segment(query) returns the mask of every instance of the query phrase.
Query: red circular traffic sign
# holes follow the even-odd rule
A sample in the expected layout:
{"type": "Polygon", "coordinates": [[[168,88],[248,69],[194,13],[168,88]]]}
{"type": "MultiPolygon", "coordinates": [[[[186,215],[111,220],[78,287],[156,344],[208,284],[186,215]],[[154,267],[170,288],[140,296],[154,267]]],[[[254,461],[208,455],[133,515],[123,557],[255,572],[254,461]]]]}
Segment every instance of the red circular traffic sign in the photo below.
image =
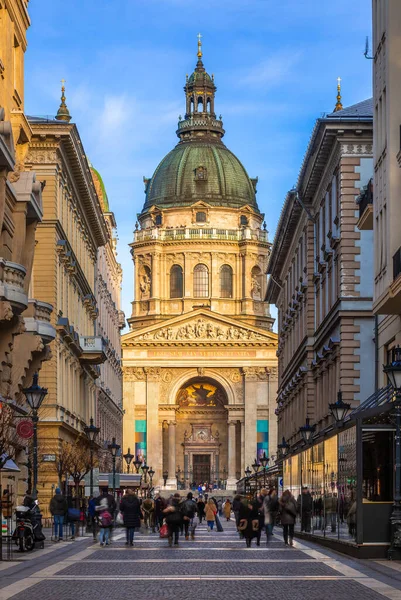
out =
{"type": "Polygon", "coordinates": [[[16,430],[18,435],[23,439],[30,439],[33,435],[33,425],[31,420],[21,420],[17,425],[16,430]]]}

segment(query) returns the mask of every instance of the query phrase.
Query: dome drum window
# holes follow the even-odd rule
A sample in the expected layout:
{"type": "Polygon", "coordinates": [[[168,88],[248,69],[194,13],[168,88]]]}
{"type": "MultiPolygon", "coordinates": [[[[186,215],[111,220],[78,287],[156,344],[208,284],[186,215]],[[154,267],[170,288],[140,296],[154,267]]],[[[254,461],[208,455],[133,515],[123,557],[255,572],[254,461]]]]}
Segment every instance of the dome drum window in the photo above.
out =
{"type": "Polygon", "coordinates": [[[245,215],[241,215],[240,218],[240,225],[243,226],[248,226],[249,222],[248,217],[245,215]]]}
{"type": "Polygon", "coordinates": [[[197,224],[198,223],[206,223],[207,221],[207,216],[206,212],[202,211],[198,211],[197,213],[196,211],[196,216],[195,216],[197,224]]]}
{"type": "Polygon", "coordinates": [[[195,169],[195,180],[198,181],[203,181],[207,180],[207,170],[205,167],[201,166],[195,169]]]}
{"type": "Polygon", "coordinates": [[[157,214],[155,217],[154,221],[156,226],[161,226],[162,224],[162,216],[161,214],[157,214]]]}
{"type": "Polygon", "coordinates": [[[184,294],[183,293],[183,268],[179,265],[173,265],[170,270],[170,298],[182,298],[184,294]]]}
{"type": "Polygon", "coordinates": [[[195,266],[193,273],[193,289],[195,298],[209,298],[209,271],[206,265],[202,264],[199,264],[195,266]]]}

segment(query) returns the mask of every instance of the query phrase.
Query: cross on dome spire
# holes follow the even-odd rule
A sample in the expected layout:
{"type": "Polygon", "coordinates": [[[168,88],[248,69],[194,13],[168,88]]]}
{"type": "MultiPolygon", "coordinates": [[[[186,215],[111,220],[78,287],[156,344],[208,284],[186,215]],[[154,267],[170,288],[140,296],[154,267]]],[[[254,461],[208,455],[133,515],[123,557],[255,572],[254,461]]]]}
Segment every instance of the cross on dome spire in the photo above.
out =
{"type": "Polygon", "coordinates": [[[335,112],[339,111],[343,109],[341,91],[341,81],[342,81],[341,77],[338,77],[337,80],[337,100],[334,111],[335,112]]]}
{"type": "Polygon", "coordinates": [[[200,59],[202,58],[202,41],[201,43],[202,36],[199,32],[197,36],[198,40],[198,50],[197,54],[199,60],[200,59]]]}
{"type": "Polygon", "coordinates": [[[56,119],[56,120],[70,122],[71,118],[71,116],[68,109],[66,104],[65,89],[65,83],[66,83],[65,79],[62,79],[61,82],[62,85],[61,90],[61,101],[60,106],[57,112],[56,119]]]}

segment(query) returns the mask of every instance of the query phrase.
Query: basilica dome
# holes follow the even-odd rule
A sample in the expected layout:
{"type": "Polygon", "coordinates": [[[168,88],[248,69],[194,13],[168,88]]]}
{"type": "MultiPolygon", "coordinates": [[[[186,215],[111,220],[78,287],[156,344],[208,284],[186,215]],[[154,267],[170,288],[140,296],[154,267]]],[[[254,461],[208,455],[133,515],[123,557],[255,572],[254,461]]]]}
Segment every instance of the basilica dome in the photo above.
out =
{"type": "Polygon", "coordinates": [[[223,143],[224,130],[221,117],[217,118],[214,109],[216,87],[214,81],[214,75],[210,76],[203,67],[201,44],[198,43],[198,60],[194,73],[187,77],[185,86],[186,108],[185,118],[178,122],[177,134],[180,140],[176,147],[163,158],[150,179],[144,178],[146,197],[143,214],[155,205],[161,209],[188,206],[202,200],[213,206],[236,208],[249,205],[255,212],[259,212],[256,200],[256,187],[257,179],[251,179],[240,161],[223,143]]]}
{"type": "Polygon", "coordinates": [[[144,210],[149,209],[153,204],[161,208],[168,208],[174,206],[188,206],[199,200],[203,200],[209,204],[217,206],[239,208],[245,205],[249,205],[257,211],[254,185],[248,176],[243,166],[236,156],[221,143],[188,141],[180,143],[161,161],[147,187],[144,210]]]}

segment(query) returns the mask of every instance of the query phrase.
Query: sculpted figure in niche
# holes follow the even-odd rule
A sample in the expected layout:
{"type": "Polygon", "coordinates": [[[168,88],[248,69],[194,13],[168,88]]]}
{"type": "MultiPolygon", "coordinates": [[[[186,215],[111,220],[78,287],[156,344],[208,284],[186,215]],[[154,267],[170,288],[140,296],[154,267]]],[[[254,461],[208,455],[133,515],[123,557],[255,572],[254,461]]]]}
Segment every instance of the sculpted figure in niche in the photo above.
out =
{"type": "Polygon", "coordinates": [[[151,275],[149,267],[145,266],[141,275],[139,285],[142,299],[148,298],[150,297],[151,287],[151,275]]]}
{"type": "Polygon", "coordinates": [[[261,278],[261,271],[259,267],[255,267],[252,269],[251,276],[251,295],[254,300],[261,300],[262,298],[262,288],[260,280],[261,278]]]}

